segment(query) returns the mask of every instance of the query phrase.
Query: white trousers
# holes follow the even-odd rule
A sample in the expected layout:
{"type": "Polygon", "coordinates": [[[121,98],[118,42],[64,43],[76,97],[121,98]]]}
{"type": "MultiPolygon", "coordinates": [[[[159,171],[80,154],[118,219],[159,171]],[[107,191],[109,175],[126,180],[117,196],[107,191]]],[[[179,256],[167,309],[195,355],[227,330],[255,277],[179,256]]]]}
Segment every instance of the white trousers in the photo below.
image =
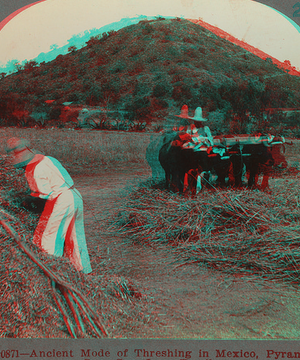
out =
{"type": "Polygon", "coordinates": [[[75,189],[68,189],[59,195],[56,199],[47,201],[39,222],[34,234],[33,242],[47,253],[58,257],[63,256],[68,257],[76,269],[85,273],[92,272],[86,241],[84,228],[83,203],[80,193],[75,189]]]}

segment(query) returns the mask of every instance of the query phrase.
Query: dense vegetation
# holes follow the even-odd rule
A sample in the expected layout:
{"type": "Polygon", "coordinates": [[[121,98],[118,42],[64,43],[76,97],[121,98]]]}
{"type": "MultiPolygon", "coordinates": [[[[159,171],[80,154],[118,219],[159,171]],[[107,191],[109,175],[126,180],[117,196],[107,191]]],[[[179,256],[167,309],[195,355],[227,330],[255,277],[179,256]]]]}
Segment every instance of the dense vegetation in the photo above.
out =
{"type": "Polygon", "coordinates": [[[44,125],[48,122],[57,125],[63,102],[94,106],[98,106],[117,111],[125,111],[120,115],[113,113],[114,118],[118,117],[150,123],[163,124],[171,114],[178,114],[182,105],[186,104],[193,110],[200,105],[209,114],[213,130],[217,131],[249,132],[254,129],[279,131],[291,128],[294,135],[300,134],[297,116],[291,118],[263,116],[263,110],[267,108],[291,108],[300,107],[299,77],[290,75],[272,63],[271,59],[263,60],[244,49],[218,36],[199,25],[178,18],[169,20],[161,19],[146,21],[91,38],[81,50],[71,46],[68,54],[59,56],[51,62],[38,64],[32,61],[19,68],[17,72],[0,79],[0,117],[2,125],[44,125]],[[55,100],[50,104],[44,103],[48,100],[55,100]]]}

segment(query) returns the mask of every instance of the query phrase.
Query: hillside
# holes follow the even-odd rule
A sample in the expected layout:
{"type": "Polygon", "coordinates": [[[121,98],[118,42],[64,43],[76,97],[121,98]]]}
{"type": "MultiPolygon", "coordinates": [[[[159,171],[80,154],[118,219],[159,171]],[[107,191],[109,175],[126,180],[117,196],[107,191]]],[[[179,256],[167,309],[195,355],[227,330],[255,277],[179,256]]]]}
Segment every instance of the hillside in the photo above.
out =
{"type": "Polygon", "coordinates": [[[228,33],[217,27],[209,24],[199,19],[197,20],[190,19],[190,21],[203,27],[211,31],[219,37],[224,38],[232,43],[237,45],[243,48],[248,51],[264,60],[268,58],[272,60],[272,62],[278,66],[278,67],[283,69],[291,75],[300,76],[300,72],[296,70],[296,68],[290,64],[290,61],[286,60],[282,62],[277,59],[254,47],[245,42],[238,39],[228,33]]]}
{"type": "Polygon", "coordinates": [[[171,114],[178,114],[182,105],[187,104],[192,110],[201,105],[207,113],[218,111],[228,115],[232,109],[233,113],[244,114],[249,111],[253,114],[259,114],[263,108],[291,108],[300,107],[299,77],[290,75],[272,63],[271,59],[263,60],[259,57],[204,28],[187,20],[178,19],[167,19],[145,20],[117,31],[113,31],[91,38],[81,50],[71,49],[69,54],[57,56],[56,60],[38,65],[34,62],[30,62],[17,72],[0,79],[0,117],[3,123],[16,108],[26,110],[28,114],[37,108],[46,110],[45,100],[55,100],[52,106],[66,102],[99,106],[115,110],[125,110],[129,119],[150,122],[161,122],[171,114]]]}

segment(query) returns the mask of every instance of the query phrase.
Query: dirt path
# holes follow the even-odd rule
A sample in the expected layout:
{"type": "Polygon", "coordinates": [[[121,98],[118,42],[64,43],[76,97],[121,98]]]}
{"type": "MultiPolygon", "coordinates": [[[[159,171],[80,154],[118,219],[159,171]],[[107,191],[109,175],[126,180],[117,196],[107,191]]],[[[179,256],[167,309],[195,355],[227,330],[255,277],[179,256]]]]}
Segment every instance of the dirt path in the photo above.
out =
{"type": "Polygon", "coordinates": [[[151,330],[146,327],[138,332],[129,333],[125,335],[132,338],[172,338],[239,339],[291,339],[300,338],[300,322],[299,293],[297,289],[274,282],[251,278],[230,276],[195,265],[177,268],[172,264],[173,259],[168,250],[154,250],[131,244],[124,245],[120,237],[108,235],[102,221],[116,210],[128,191],[142,179],[147,179],[150,175],[150,169],[138,169],[128,168],[121,171],[112,171],[88,177],[74,177],[75,183],[83,196],[85,204],[85,223],[87,239],[96,239],[96,247],[90,250],[92,259],[92,267],[97,274],[101,274],[104,270],[133,280],[146,290],[148,298],[152,301],[153,311],[158,319],[151,330]]]}

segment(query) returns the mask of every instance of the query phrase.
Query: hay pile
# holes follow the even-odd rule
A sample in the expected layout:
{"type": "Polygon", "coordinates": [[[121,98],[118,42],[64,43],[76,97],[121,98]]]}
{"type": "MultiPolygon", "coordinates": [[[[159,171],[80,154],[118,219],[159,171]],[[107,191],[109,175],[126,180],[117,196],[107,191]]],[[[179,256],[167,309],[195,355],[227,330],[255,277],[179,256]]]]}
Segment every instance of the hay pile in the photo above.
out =
{"type": "Polygon", "coordinates": [[[160,246],[171,245],[176,254],[178,266],[194,263],[201,263],[208,267],[236,275],[244,274],[249,275],[253,274],[270,279],[280,279],[300,284],[300,229],[299,224],[300,215],[299,176],[295,178],[272,180],[272,193],[268,194],[257,190],[204,190],[195,199],[188,198],[162,190],[151,188],[146,184],[135,190],[130,196],[119,213],[114,227],[120,233],[134,241],[156,247],[160,246]]]}
{"type": "MultiPolygon", "coordinates": [[[[37,258],[56,274],[69,283],[86,297],[99,317],[100,322],[106,330],[108,337],[127,337],[143,328],[146,322],[150,327],[152,316],[148,310],[148,301],[133,283],[124,278],[105,274],[105,268],[101,274],[86,275],[77,272],[70,263],[68,259],[54,257],[41,252],[32,242],[32,236],[39,216],[19,207],[21,199],[20,193],[26,193],[28,189],[23,174],[12,168],[1,158],[0,163],[0,185],[1,189],[0,204],[0,218],[13,227],[21,237],[26,246],[34,253],[37,258]],[[16,193],[15,189],[19,190],[17,197],[13,197],[16,193]]],[[[4,228],[0,225],[0,291],[2,295],[0,299],[0,337],[39,338],[70,338],[64,319],[54,299],[50,281],[41,269],[30,260],[4,228]]],[[[84,337],[90,338],[95,337],[94,332],[89,327],[84,337]]],[[[69,310],[69,315],[72,320],[72,314],[69,310]]]]}

